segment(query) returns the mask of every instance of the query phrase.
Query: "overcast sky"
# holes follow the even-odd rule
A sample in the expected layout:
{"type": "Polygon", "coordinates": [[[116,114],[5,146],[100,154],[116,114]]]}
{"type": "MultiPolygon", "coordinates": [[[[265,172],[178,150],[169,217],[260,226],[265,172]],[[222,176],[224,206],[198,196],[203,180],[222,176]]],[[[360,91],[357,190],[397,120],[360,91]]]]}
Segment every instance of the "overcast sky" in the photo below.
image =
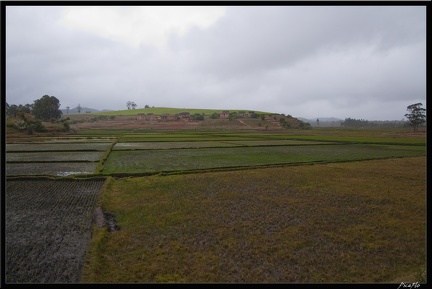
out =
{"type": "Polygon", "coordinates": [[[308,118],[329,117],[377,120],[401,120],[408,105],[420,102],[426,107],[426,8],[422,6],[233,6],[224,7],[194,6],[183,7],[155,6],[51,6],[7,6],[6,11],[6,101],[10,104],[31,104],[46,94],[60,99],[61,108],[81,106],[99,109],[126,109],[126,101],[134,101],[139,109],[147,105],[159,107],[230,109],[241,109],[273,112],[308,118]]]}

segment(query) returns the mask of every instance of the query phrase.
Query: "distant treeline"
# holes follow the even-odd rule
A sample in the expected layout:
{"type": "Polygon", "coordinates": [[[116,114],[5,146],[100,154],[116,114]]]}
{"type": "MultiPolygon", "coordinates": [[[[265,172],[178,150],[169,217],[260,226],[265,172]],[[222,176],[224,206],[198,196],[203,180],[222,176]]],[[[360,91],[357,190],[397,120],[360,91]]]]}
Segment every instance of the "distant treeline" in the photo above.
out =
{"type": "Polygon", "coordinates": [[[363,127],[408,127],[410,126],[408,121],[400,120],[401,121],[396,120],[388,121],[390,120],[382,121],[370,121],[362,119],[346,118],[345,120],[341,122],[341,126],[348,127],[358,127],[356,128],[363,127]]]}

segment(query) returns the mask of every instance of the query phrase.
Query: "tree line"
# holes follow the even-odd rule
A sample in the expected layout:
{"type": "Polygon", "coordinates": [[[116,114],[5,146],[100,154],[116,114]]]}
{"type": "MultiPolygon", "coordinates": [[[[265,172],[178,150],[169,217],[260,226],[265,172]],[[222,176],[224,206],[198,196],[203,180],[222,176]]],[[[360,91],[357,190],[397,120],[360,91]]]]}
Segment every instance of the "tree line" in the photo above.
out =
{"type": "Polygon", "coordinates": [[[345,118],[345,119],[342,123],[341,121],[341,126],[358,128],[360,127],[364,127],[377,126],[373,123],[368,121],[369,120],[350,118],[345,118]]]}
{"type": "MultiPolygon", "coordinates": [[[[61,119],[62,113],[60,109],[60,101],[54,96],[44,95],[39,99],[35,100],[33,104],[17,105],[14,104],[10,105],[6,102],[6,115],[10,117],[17,118],[20,120],[18,127],[20,129],[26,129],[29,134],[32,134],[34,130],[38,132],[46,130],[41,121],[49,121],[61,119]]],[[[69,118],[60,121],[63,123],[65,130],[69,130],[69,124],[68,122],[69,118]]]]}
{"type": "Polygon", "coordinates": [[[412,126],[414,131],[414,132],[418,131],[419,127],[426,123],[426,109],[422,108],[422,103],[416,103],[408,106],[407,109],[408,113],[404,115],[408,120],[403,122],[403,120],[398,122],[394,121],[370,121],[362,119],[349,118],[345,118],[344,122],[341,122],[341,126],[356,128],[365,127],[383,127],[406,126],[412,126]]]}
{"type": "Polygon", "coordinates": [[[33,104],[17,105],[13,105],[15,104],[9,105],[6,101],[6,115],[16,117],[21,113],[25,113],[33,115],[37,119],[44,121],[48,121],[52,119],[59,119],[62,115],[62,111],[59,109],[61,104],[59,100],[54,96],[44,95],[42,98],[35,100],[33,104]]]}

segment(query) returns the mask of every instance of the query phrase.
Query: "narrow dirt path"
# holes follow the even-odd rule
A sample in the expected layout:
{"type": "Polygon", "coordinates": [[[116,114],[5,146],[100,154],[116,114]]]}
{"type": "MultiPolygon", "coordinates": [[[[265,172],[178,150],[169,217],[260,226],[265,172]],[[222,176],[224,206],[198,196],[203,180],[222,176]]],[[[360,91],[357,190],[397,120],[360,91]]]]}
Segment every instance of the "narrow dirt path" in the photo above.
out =
{"type": "Polygon", "coordinates": [[[250,125],[246,124],[243,120],[239,119],[238,120],[239,122],[248,127],[250,127],[250,125]]]}

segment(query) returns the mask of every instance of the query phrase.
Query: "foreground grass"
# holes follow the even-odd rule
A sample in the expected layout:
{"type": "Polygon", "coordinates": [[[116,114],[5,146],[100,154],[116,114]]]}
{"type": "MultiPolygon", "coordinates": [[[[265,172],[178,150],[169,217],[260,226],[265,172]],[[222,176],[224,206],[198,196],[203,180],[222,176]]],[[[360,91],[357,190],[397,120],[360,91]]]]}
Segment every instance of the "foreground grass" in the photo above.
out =
{"type": "MultiPolygon", "coordinates": [[[[413,276],[425,267],[426,227],[426,164],[425,157],[406,158],[320,165],[260,169],[247,171],[208,173],[188,175],[156,176],[111,180],[99,201],[103,210],[116,216],[120,231],[108,232],[103,228],[95,228],[82,275],[82,282],[229,282],[284,282],[391,282],[401,276],[413,276]]],[[[412,279],[404,282],[419,281],[412,279]]]]}

